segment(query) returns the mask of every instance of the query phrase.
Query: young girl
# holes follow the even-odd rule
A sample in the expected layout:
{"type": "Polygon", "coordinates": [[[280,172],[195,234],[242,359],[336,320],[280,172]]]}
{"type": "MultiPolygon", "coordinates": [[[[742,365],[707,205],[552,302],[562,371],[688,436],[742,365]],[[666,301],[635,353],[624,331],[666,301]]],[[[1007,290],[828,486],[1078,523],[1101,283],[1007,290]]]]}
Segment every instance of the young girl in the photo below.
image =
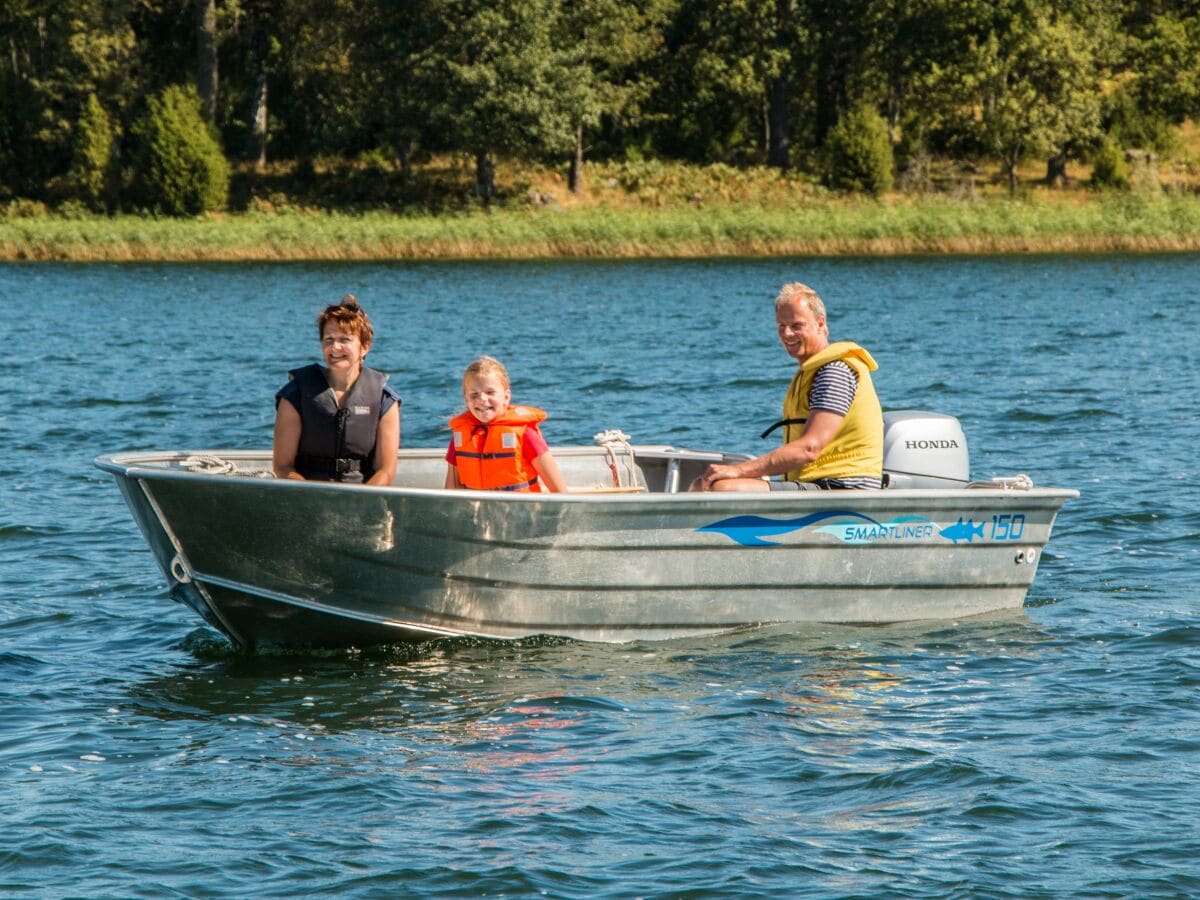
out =
{"type": "Polygon", "coordinates": [[[492,490],[566,492],[566,484],[538,426],[548,415],[542,410],[526,406],[509,406],[511,395],[508,375],[503,365],[493,357],[483,356],[473,361],[463,373],[463,391],[467,410],[451,420],[452,438],[445,458],[448,466],[444,487],[492,490]]]}

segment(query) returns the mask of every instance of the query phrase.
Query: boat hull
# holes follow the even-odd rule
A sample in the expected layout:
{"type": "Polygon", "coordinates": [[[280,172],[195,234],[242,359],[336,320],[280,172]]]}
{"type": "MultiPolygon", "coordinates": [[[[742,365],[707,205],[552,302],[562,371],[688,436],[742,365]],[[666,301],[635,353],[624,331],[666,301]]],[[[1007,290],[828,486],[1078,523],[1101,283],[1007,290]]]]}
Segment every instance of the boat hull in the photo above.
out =
{"type": "Polygon", "coordinates": [[[1022,606],[1061,503],[1074,491],[985,489],[713,494],[512,495],[399,487],[376,488],[206,475],[106,456],[97,463],[115,475],[176,596],[241,645],[332,646],[423,640],[451,634],[513,639],[542,633],[596,641],[664,639],[770,623],[879,623],[957,617],[1022,606]]]}

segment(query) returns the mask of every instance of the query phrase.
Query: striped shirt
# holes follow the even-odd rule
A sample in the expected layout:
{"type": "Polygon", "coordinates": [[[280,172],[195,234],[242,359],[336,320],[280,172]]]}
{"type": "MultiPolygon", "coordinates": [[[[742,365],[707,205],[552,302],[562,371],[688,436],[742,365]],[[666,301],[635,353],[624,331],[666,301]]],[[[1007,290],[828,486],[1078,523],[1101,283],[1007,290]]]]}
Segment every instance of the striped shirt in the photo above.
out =
{"type": "Polygon", "coordinates": [[[809,391],[808,402],[809,410],[822,409],[844,417],[848,412],[857,390],[857,377],[849,365],[838,359],[819,367],[809,391]]]}
{"type": "MultiPolygon", "coordinates": [[[[841,360],[835,360],[820,367],[814,377],[808,397],[810,411],[819,409],[832,412],[843,417],[847,415],[857,390],[857,377],[851,367],[841,360]]],[[[823,489],[881,489],[881,482],[879,478],[872,476],[853,476],[855,477],[818,479],[812,483],[823,489]]]]}

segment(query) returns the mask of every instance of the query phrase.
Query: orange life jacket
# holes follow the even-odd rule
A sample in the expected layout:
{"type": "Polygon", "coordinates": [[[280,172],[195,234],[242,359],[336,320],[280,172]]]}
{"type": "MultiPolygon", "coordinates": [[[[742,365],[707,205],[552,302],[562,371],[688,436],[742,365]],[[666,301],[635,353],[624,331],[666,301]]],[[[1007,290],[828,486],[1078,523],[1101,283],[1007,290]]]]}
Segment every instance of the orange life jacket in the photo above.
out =
{"type": "Polygon", "coordinates": [[[547,419],[547,413],[539,409],[526,406],[510,406],[504,413],[486,425],[480,422],[468,410],[450,420],[453,436],[456,468],[459,482],[463,487],[473,489],[540,492],[542,488],[536,470],[527,464],[522,454],[523,437],[527,428],[547,419]]]}

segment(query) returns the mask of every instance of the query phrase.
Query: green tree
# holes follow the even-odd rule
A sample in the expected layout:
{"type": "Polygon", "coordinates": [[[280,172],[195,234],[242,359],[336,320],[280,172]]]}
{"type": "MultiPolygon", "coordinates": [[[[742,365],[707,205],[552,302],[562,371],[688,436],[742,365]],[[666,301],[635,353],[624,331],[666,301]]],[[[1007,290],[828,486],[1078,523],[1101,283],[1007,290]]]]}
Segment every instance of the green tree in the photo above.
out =
{"type": "Polygon", "coordinates": [[[76,126],[71,169],[68,176],[68,183],[71,194],[94,210],[100,211],[111,208],[114,200],[115,182],[114,150],[115,136],[109,117],[95,93],[89,95],[82,114],[76,126]]]}
{"type": "Polygon", "coordinates": [[[440,6],[439,41],[433,65],[421,68],[421,76],[428,96],[433,99],[432,121],[450,147],[471,154],[475,161],[475,194],[487,205],[495,194],[495,153],[528,156],[542,154],[564,155],[573,146],[579,111],[588,107],[587,92],[590,74],[578,55],[554,40],[564,32],[559,0],[453,0],[440,6]]]}
{"type": "Polygon", "coordinates": [[[127,20],[131,0],[3,0],[0,4],[0,33],[3,37],[4,63],[0,68],[0,192],[46,198],[49,186],[65,176],[72,163],[74,123],[93,92],[119,115],[135,92],[136,38],[127,20]]]}
{"type": "Polygon", "coordinates": [[[795,82],[803,80],[800,70],[805,49],[805,15],[795,0],[682,0],[665,30],[664,50],[655,62],[655,77],[661,86],[655,97],[655,142],[660,150],[670,155],[699,162],[719,161],[733,163],[767,160],[783,169],[790,165],[795,82]]]}
{"type": "Polygon", "coordinates": [[[821,146],[828,133],[851,107],[866,95],[865,84],[876,72],[871,58],[878,53],[876,25],[872,15],[872,0],[807,0],[806,11],[810,31],[809,74],[814,112],[814,145],[821,146]]]}
{"type": "Polygon", "coordinates": [[[1111,140],[1104,140],[1093,154],[1092,161],[1093,165],[1092,184],[1098,187],[1109,187],[1124,190],[1130,187],[1130,176],[1121,147],[1111,140]]]}
{"type": "Polygon", "coordinates": [[[1114,124],[1126,133],[1121,136],[1132,144],[1158,144],[1161,150],[1169,140],[1164,126],[1176,125],[1187,119],[1200,116],[1200,6],[1193,0],[1159,0],[1159,2],[1137,2],[1127,11],[1125,47],[1127,51],[1120,74],[1120,96],[1112,105],[1114,124]]]}
{"type": "Polygon", "coordinates": [[[984,28],[968,38],[969,55],[946,67],[933,66],[928,85],[943,100],[939,118],[961,134],[970,134],[1000,158],[1011,190],[1016,191],[1018,165],[1030,152],[1049,156],[1074,142],[1083,143],[1096,138],[1100,119],[1100,69],[1096,53],[1095,35],[1067,14],[1050,19],[1043,8],[1017,0],[1000,0],[981,24],[984,28]]]}
{"type": "Polygon", "coordinates": [[[582,188],[586,133],[606,117],[611,121],[637,116],[654,85],[643,65],[661,45],[663,25],[669,10],[664,0],[569,0],[562,3],[561,32],[554,40],[565,49],[565,58],[575,69],[579,79],[569,97],[574,105],[569,111],[573,124],[573,143],[568,176],[568,188],[575,193],[582,188]]]}
{"type": "Polygon", "coordinates": [[[410,174],[413,155],[423,146],[452,145],[433,131],[432,122],[439,95],[436,82],[437,54],[444,36],[441,20],[431,0],[376,0],[360,4],[346,15],[350,53],[348,75],[352,86],[348,98],[349,106],[361,108],[354,116],[362,131],[364,141],[373,136],[372,147],[392,151],[398,159],[403,173],[410,174]]]}
{"type": "MultiPolygon", "coordinates": [[[[289,158],[306,159],[324,152],[333,153],[342,149],[338,142],[329,142],[327,137],[340,132],[341,107],[329,105],[331,96],[341,96],[331,85],[345,79],[348,66],[345,39],[340,35],[346,21],[331,4],[304,3],[300,0],[291,1],[276,8],[270,31],[279,35],[267,85],[270,102],[268,124],[271,143],[287,147],[289,158]]],[[[244,109],[252,103],[252,88],[235,70],[227,72],[225,98],[244,109]]],[[[237,32],[226,45],[226,49],[245,58],[253,54],[252,47],[245,43],[243,33],[237,32]]],[[[228,146],[250,141],[249,133],[235,134],[226,132],[228,146]]]]}
{"type": "Polygon", "coordinates": [[[876,195],[886,192],[893,185],[893,165],[891,145],[885,120],[868,104],[860,103],[845,114],[828,134],[825,143],[826,166],[825,180],[832,187],[845,190],[862,191],[876,195]]]}
{"type": "MultiPolygon", "coordinates": [[[[296,12],[297,0],[281,3],[270,0],[226,0],[217,10],[211,31],[202,39],[220,50],[213,55],[212,72],[206,76],[206,66],[198,68],[198,81],[202,85],[209,80],[213,95],[212,116],[221,130],[224,145],[244,147],[243,156],[260,172],[266,167],[271,119],[268,101],[275,94],[271,78],[279,60],[281,48],[280,36],[288,33],[296,12]]],[[[207,54],[201,53],[200,62],[207,60],[207,54]]]]}
{"type": "Polygon", "coordinates": [[[926,89],[926,78],[936,67],[949,68],[962,65],[969,57],[964,34],[975,25],[974,19],[963,11],[970,5],[964,0],[870,0],[864,11],[864,25],[857,41],[861,55],[854,86],[857,93],[879,104],[884,111],[891,143],[896,146],[904,137],[910,145],[918,145],[929,132],[928,121],[942,98],[926,89]],[[913,133],[901,136],[904,128],[913,133]]]}
{"type": "Polygon", "coordinates": [[[216,0],[194,0],[196,47],[196,83],[202,102],[203,113],[209,121],[215,121],[217,107],[219,83],[218,32],[216,0]]]}
{"type": "Polygon", "coordinates": [[[229,185],[229,167],[213,131],[203,116],[201,97],[195,87],[190,85],[186,87],[170,86],[148,99],[145,113],[138,119],[133,128],[136,175],[143,201],[149,206],[170,215],[193,215],[220,208],[226,202],[229,185]]]}

